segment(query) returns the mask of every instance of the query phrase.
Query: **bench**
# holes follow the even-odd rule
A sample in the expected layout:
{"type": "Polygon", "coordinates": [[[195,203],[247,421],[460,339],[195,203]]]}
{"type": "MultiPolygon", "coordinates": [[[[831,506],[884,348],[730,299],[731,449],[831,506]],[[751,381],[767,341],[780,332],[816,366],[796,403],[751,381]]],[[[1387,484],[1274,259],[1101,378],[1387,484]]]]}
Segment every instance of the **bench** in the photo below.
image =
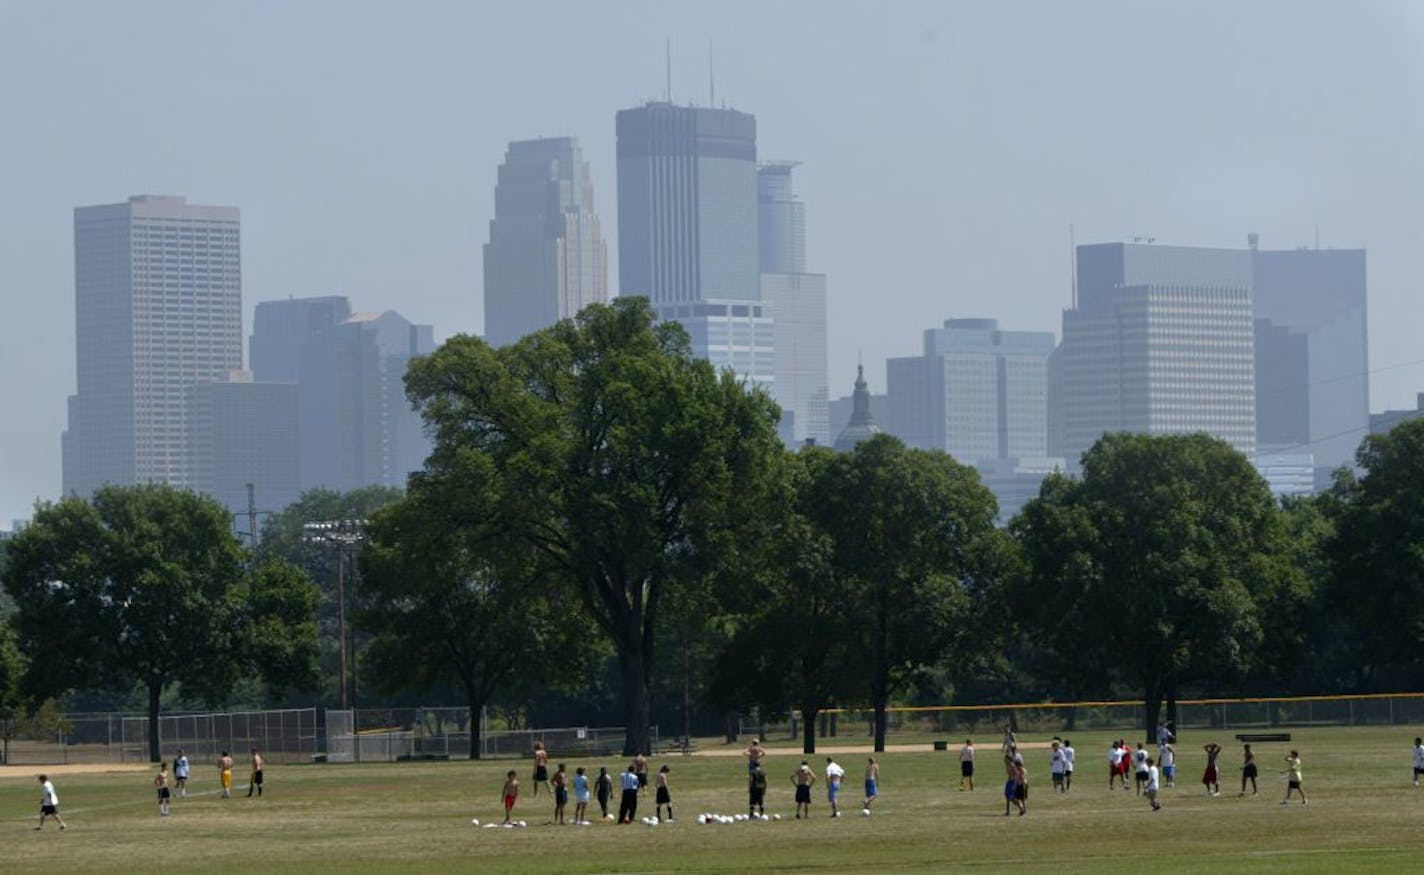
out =
{"type": "Polygon", "coordinates": [[[1276,733],[1241,733],[1234,735],[1237,740],[1243,742],[1290,742],[1292,739],[1291,733],[1285,732],[1278,732],[1276,733]]]}

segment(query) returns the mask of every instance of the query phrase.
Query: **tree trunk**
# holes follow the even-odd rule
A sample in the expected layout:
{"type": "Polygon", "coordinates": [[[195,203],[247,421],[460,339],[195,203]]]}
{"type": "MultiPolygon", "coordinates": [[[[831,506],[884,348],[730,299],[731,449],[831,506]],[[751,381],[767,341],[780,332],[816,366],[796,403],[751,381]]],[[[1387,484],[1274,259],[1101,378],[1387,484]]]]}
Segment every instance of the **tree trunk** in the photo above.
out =
{"type": "Polygon", "coordinates": [[[1159,686],[1149,686],[1145,692],[1143,717],[1144,723],[1145,741],[1149,746],[1156,743],[1156,727],[1161,708],[1163,695],[1159,686]]]}
{"type": "Polygon", "coordinates": [[[651,755],[649,730],[650,712],[646,668],[640,642],[630,644],[626,642],[619,653],[625,702],[625,740],[623,756],[634,756],[640,753],[651,755]]]}
{"type": "Polygon", "coordinates": [[[477,686],[473,683],[466,683],[467,702],[470,715],[470,744],[468,759],[473,760],[480,760],[482,736],[479,716],[482,712],[485,704],[485,697],[481,696],[477,686]]]}
{"type": "Polygon", "coordinates": [[[162,682],[151,678],[148,687],[148,741],[150,762],[157,763],[161,761],[159,722],[160,700],[162,689],[162,682]]]}
{"type": "Polygon", "coordinates": [[[803,753],[807,755],[816,753],[816,728],[819,709],[814,706],[806,706],[801,707],[802,714],[803,740],[803,753]]]}
{"type": "Polygon", "coordinates": [[[1177,703],[1178,691],[1175,683],[1173,683],[1168,690],[1166,706],[1166,718],[1172,732],[1175,737],[1178,732],[1178,712],[1177,703]]]}
{"type": "Polygon", "coordinates": [[[887,726],[887,716],[888,696],[877,694],[874,701],[873,730],[874,744],[873,748],[876,753],[883,753],[885,749],[885,741],[887,726]]]}

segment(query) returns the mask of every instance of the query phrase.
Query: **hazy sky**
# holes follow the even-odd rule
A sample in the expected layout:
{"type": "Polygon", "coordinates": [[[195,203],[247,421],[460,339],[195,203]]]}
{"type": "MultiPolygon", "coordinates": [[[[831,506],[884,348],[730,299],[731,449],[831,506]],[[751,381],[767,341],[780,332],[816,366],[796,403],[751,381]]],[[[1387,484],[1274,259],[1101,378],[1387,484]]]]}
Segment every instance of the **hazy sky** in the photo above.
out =
{"type": "Polygon", "coordinates": [[[614,111],[663,95],[665,38],[672,39],[674,100],[707,102],[709,42],[715,57],[717,100],[757,115],[760,158],[802,160],[796,183],[807,206],[809,269],[828,273],[832,397],[849,393],[858,355],[874,390],[883,391],[885,357],[917,353],[922,330],[952,316],[995,316],[1003,327],[1058,331],[1069,293],[1069,224],[1082,244],[1149,235],[1168,243],[1242,246],[1251,230],[1271,249],[1320,244],[1368,248],[1372,409],[1411,406],[1424,378],[1424,4],[1405,2],[754,2],[193,2],[0,0],[0,363],[6,391],[0,428],[0,528],[60,490],[60,437],[74,380],[72,208],[152,192],[242,208],[244,306],[289,295],[348,294],[357,309],[395,309],[445,335],[482,330],[481,251],[492,209],[495,171],[509,139],[576,134],[590,163],[616,286],[614,111]]]}

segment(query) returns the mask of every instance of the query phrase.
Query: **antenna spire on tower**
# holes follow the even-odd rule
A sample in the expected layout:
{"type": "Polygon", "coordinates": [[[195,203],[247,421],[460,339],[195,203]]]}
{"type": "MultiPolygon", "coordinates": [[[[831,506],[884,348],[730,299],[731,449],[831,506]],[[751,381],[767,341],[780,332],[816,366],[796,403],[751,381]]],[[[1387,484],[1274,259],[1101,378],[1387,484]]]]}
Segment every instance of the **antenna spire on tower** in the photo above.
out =
{"type": "Polygon", "coordinates": [[[670,37],[666,37],[666,83],[665,98],[668,103],[672,103],[671,84],[671,60],[670,37]]]}

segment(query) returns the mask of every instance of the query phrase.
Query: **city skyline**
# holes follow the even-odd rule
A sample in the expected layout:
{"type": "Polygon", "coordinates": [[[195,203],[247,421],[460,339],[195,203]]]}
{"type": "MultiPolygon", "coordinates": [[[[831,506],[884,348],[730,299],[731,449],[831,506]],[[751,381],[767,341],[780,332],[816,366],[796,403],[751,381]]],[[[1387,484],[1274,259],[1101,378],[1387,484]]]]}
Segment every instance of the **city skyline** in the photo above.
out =
{"type": "MultiPolygon", "coordinates": [[[[361,309],[391,307],[445,335],[480,331],[479,248],[493,206],[489,174],[509,140],[568,132],[579,136],[601,192],[614,179],[612,112],[664,92],[665,36],[673,36],[672,99],[708,104],[705,47],[710,36],[718,59],[717,96],[763,120],[761,154],[804,159],[797,188],[816,209],[808,220],[812,265],[829,276],[830,384],[839,395],[859,358],[873,390],[884,390],[883,361],[914,352],[914,331],[951,317],[994,316],[1019,329],[1056,331],[1069,295],[1069,226],[1083,242],[1149,235],[1180,245],[1240,247],[1254,230],[1267,248],[1369,248],[1370,410],[1413,406],[1424,376],[1413,348],[1424,324],[1418,303],[1420,231],[1408,216],[1424,186],[1419,9],[1404,6],[1264,3],[1245,8],[1192,4],[1020,4],[964,9],[909,3],[873,17],[846,7],[728,5],[713,12],[633,3],[618,17],[569,6],[546,54],[525,60],[517,51],[543,15],[414,7],[399,15],[371,9],[333,17],[309,6],[284,9],[283,28],[271,28],[275,7],[256,5],[246,14],[142,2],[119,10],[96,5],[78,20],[34,3],[0,9],[0,72],[27,88],[13,92],[14,122],[28,134],[10,144],[7,203],[0,210],[0,292],[11,329],[0,342],[17,417],[0,442],[0,520],[27,515],[33,498],[56,496],[65,395],[74,391],[73,265],[68,210],[148,190],[243,209],[244,323],[254,301],[337,292],[361,309]],[[171,58],[143,57],[122,48],[151,39],[172,47],[171,58]],[[124,109],[141,96],[165,110],[140,117],[124,109]],[[814,14],[818,40],[788,40],[814,14]],[[569,90],[569,66],[587,58],[576,94],[569,90]],[[46,48],[62,37],[72,69],[46,48]],[[230,34],[227,40],[186,41],[196,32],[230,34]],[[175,59],[196,72],[187,80],[171,75],[175,59]],[[257,73],[247,61],[255,50],[268,60],[257,73]],[[853,45],[862,63],[841,63],[853,45]]],[[[606,228],[615,201],[599,197],[606,228]]]]}

